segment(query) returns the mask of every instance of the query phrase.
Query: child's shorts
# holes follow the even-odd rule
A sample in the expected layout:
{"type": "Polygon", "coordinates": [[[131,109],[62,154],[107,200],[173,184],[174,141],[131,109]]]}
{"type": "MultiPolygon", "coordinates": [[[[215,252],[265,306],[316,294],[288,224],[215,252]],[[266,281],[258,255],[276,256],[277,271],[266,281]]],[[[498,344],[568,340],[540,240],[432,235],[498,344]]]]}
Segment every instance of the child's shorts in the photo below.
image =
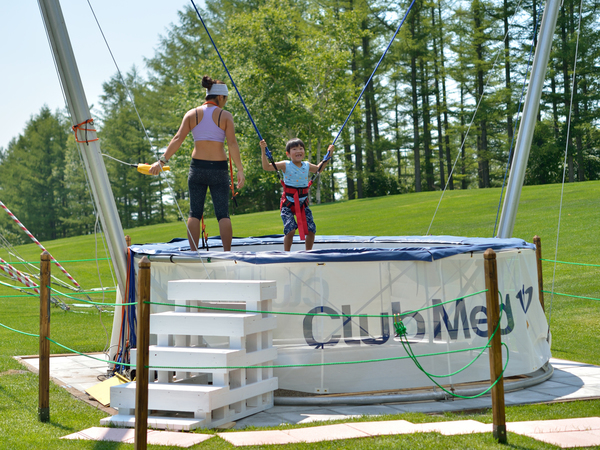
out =
{"type": "MultiPolygon", "coordinates": [[[[289,207],[283,206],[281,209],[281,216],[284,226],[284,234],[288,235],[287,234],[297,229],[298,227],[294,215],[292,211],[289,207]]],[[[305,207],[305,212],[308,231],[316,234],[316,226],[314,222],[312,212],[308,206],[305,207]]]]}

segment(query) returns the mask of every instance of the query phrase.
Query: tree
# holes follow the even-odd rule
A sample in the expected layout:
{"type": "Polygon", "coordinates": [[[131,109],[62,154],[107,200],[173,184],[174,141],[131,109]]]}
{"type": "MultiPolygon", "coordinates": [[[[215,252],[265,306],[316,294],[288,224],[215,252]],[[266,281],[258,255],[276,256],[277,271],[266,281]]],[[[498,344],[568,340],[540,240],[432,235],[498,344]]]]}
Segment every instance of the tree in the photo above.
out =
{"type": "Polygon", "coordinates": [[[44,106],[37,115],[32,116],[28,122],[22,135],[11,141],[4,154],[0,168],[0,194],[11,210],[39,240],[52,239],[68,236],[68,228],[64,220],[69,214],[67,209],[68,201],[64,184],[65,164],[65,150],[70,132],[64,117],[58,112],[52,113],[48,107],[44,106]]]}

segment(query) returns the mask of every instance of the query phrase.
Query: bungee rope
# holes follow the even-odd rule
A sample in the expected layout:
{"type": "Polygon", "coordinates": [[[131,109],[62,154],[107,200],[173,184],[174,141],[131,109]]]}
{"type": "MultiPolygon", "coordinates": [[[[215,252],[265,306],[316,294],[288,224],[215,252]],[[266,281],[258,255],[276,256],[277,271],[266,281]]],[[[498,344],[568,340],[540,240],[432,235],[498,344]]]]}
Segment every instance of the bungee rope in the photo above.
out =
{"type": "MultiPolygon", "coordinates": [[[[412,0],[403,18],[399,24],[395,32],[389,42],[385,50],[381,56],[377,64],[363,88],[350,112],[344,122],[337,135],[331,144],[334,145],[341,134],[351,116],[352,115],[362,96],[372,79],[380,65],[383,59],[387,53],[411,10],[416,0],[412,0]]],[[[323,163],[324,162],[331,158],[329,149],[323,159],[323,163]]]]}
{"type": "MultiPolygon", "coordinates": [[[[470,121],[467,128],[451,170],[448,176],[444,187],[428,228],[425,235],[430,235],[430,231],[439,209],[445,193],[451,180],[462,151],[465,146],[480,106],[486,94],[496,66],[498,62],[500,55],[504,53],[504,49],[500,48],[496,54],[492,67],[489,72],[483,91],[483,94],[479,97],[470,121]]],[[[521,9],[522,0],[519,0],[512,19],[514,21],[516,16],[516,12],[521,9]]],[[[506,40],[509,32],[507,31],[502,41],[506,40]]],[[[512,20],[508,26],[512,26],[512,20]]]]}
{"type": "MultiPolygon", "coordinates": [[[[116,161],[124,165],[135,167],[137,171],[145,175],[152,175],[149,171],[151,164],[142,163],[134,164],[125,162],[107,154],[101,153],[101,155],[107,157],[116,161]]],[[[161,167],[161,171],[170,171],[170,166],[166,165],[161,167]]]]}
{"type": "Polygon", "coordinates": [[[513,151],[513,147],[520,117],[521,108],[527,82],[527,75],[530,69],[536,35],[537,33],[537,23],[536,17],[537,11],[534,11],[534,28],[526,71],[524,75],[521,93],[517,110],[515,123],[506,166],[499,201],[494,229],[492,236],[496,236],[496,228],[497,228],[504,190],[509,169],[513,151]]]}
{"type": "Polygon", "coordinates": [[[81,290],[81,286],[79,284],[50,253],[17,218],[6,206],[3,202],[0,201],[0,207],[5,210],[10,217],[27,235],[42,251],[46,251],[49,253],[51,261],[56,265],[79,290],[81,290]]]}
{"type": "MultiPolygon", "coordinates": [[[[249,110],[235,82],[228,69],[226,64],[221,55],[206,25],[196,5],[193,0],[190,0],[202,25],[206,32],[232,84],[253,126],[259,138],[259,140],[263,140],[262,136],[249,110]]],[[[267,146],[265,150],[266,155],[270,162],[274,160],[270,151],[267,146]]],[[[279,175],[276,168],[276,173],[279,175]]],[[[271,163],[274,165],[274,162],[271,163]]]]}

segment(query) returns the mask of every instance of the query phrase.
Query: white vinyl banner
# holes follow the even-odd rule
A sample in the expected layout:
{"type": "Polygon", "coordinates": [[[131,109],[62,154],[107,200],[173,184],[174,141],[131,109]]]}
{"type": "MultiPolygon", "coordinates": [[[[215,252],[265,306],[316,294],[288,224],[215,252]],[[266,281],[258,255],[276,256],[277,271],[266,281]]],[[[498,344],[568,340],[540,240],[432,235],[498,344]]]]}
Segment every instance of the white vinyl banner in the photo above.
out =
{"type": "MultiPolygon", "coordinates": [[[[167,302],[168,280],[198,279],[276,280],[278,297],[273,300],[273,311],[298,313],[294,315],[277,314],[277,327],[273,340],[279,355],[274,364],[298,366],[275,369],[280,388],[312,393],[346,393],[393,390],[433,386],[432,382],[409,358],[400,340],[394,336],[394,326],[390,314],[401,314],[410,344],[421,366],[441,385],[486,380],[490,377],[488,349],[481,350],[488,342],[485,292],[473,296],[469,295],[485,289],[482,252],[455,255],[431,262],[416,261],[306,262],[259,264],[214,259],[210,262],[198,263],[152,262],[152,302],[167,302]]],[[[541,368],[550,358],[547,321],[539,300],[535,251],[531,249],[511,249],[497,252],[498,281],[503,310],[501,320],[502,341],[509,347],[503,349],[503,360],[509,360],[504,377],[531,373],[541,368]]],[[[169,306],[153,306],[152,311],[169,310],[169,306]]]]}

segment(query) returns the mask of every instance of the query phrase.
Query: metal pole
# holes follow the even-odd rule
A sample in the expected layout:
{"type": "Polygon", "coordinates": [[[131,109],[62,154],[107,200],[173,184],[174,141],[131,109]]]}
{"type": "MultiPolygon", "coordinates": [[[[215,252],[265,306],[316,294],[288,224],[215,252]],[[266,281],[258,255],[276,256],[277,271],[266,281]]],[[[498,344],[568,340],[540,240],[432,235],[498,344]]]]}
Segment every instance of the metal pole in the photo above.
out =
{"type": "Polygon", "coordinates": [[[554,34],[561,0],[548,0],[542,19],[538,43],[532,67],[529,86],[525,101],[515,149],[514,159],[512,164],[497,234],[497,238],[508,238],[512,237],[516,217],[534,130],[536,124],[538,111],[554,34]]]}
{"type": "MultiPolygon", "coordinates": [[[[79,143],[80,148],[89,177],[96,206],[108,244],[110,254],[115,270],[120,292],[125,293],[127,267],[126,258],[126,246],[123,231],[112,192],[98,141],[92,141],[97,138],[96,131],[78,132],[79,140],[85,133],[85,138],[89,143],[79,143]]],[[[91,118],[90,112],[60,5],[59,0],[38,0],[43,20],[59,74],[60,80],[65,94],[73,125],[79,124],[91,118]]],[[[92,124],[85,124],[84,128],[93,129],[92,124]]]]}

